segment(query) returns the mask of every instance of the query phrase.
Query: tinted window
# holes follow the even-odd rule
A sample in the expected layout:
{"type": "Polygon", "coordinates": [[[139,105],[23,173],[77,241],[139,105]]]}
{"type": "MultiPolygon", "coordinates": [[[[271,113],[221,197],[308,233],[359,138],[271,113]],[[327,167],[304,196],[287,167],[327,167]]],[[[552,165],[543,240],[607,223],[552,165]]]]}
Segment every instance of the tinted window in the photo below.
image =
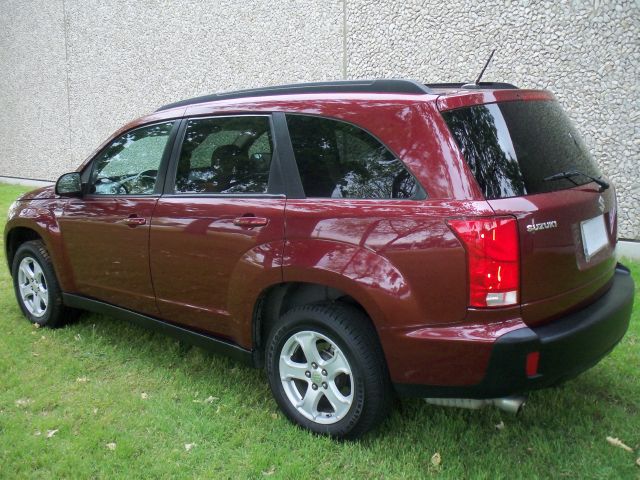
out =
{"type": "Polygon", "coordinates": [[[403,165],[388,149],[368,133],[350,124],[318,117],[299,115],[287,115],[287,122],[296,160],[304,189],[307,197],[379,199],[414,197],[419,192],[416,182],[403,165]]]}
{"type": "Polygon", "coordinates": [[[173,124],[172,122],[143,127],[130,131],[114,140],[94,161],[92,175],[90,180],[91,192],[95,194],[122,194],[153,194],[155,186],[159,167],[173,124]]]}
{"type": "Polygon", "coordinates": [[[238,116],[189,120],[187,127],[180,156],[175,183],[175,191],[181,193],[267,193],[272,151],[272,143],[268,116],[238,116]]]}
{"type": "Polygon", "coordinates": [[[493,199],[547,192],[571,187],[592,181],[583,175],[561,180],[545,181],[546,177],[560,172],[577,170],[594,177],[599,177],[600,173],[584,144],[557,102],[549,101],[517,101],[475,106],[444,112],[444,117],[486,198],[493,199]]]}

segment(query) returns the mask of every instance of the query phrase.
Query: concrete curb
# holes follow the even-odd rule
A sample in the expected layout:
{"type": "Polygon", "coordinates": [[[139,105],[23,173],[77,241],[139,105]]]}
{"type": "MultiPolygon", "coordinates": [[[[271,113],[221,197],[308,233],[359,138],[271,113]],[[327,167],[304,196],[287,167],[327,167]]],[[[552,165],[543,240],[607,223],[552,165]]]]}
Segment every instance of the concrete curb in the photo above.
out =
{"type": "Polygon", "coordinates": [[[617,248],[619,256],[627,258],[634,260],[640,260],[640,242],[638,241],[619,240],[617,248]]]}
{"type": "Polygon", "coordinates": [[[37,180],[24,178],[4,176],[0,176],[0,183],[28,186],[41,187],[51,185],[55,182],[46,180],[37,180]]]}

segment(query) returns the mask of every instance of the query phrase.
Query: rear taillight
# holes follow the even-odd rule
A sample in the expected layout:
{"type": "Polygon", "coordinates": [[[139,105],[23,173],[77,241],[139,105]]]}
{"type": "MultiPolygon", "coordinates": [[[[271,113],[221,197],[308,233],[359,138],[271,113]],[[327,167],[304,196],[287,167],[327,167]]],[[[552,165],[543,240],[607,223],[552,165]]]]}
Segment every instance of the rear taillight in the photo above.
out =
{"type": "Polygon", "coordinates": [[[469,306],[474,307],[499,307],[513,305],[519,303],[519,245],[517,223],[516,219],[512,217],[489,217],[470,219],[451,219],[447,221],[458,237],[463,243],[467,253],[470,296],[469,306]]]}

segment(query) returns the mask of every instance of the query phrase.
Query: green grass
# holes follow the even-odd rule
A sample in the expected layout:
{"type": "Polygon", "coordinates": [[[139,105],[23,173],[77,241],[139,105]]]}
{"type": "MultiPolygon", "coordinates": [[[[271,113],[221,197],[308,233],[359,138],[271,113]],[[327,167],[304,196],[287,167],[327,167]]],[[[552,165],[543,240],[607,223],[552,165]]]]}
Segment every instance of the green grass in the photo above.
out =
{"type": "MultiPolygon", "coordinates": [[[[359,442],[340,442],[312,435],[291,425],[279,412],[268,389],[264,373],[105,316],[86,314],[79,322],[60,330],[36,329],[25,320],[18,309],[7,270],[3,264],[0,273],[0,478],[21,478],[419,478],[432,476],[446,478],[640,478],[640,468],[634,464],[640,453],[640,309],[635,309],[630,330],[620,345],[596,367],[561,387],[532,393],[522,416],[514,417],[495,409],[472,411],[434,407],[416,399],[402,399],[382,427],[359,442]],[[618,437],[634,449],[633,454],[607,443],[606,436],[618,437]],[[442,463],[434,466],[431,459],[438,452],[442,463]],[[188,452],[184,444],[196,444],[188,452]],[[58,430],[50,439],[46,432],[58,430]],[[114,451],[106,445],[116,443],[114,451]]],[[[24,188],[0,185],[0,211],[5,213],[12,199],[24,188]]],[[[640,265],[631,263],[637,286],[640,282],[640,265]]]]}

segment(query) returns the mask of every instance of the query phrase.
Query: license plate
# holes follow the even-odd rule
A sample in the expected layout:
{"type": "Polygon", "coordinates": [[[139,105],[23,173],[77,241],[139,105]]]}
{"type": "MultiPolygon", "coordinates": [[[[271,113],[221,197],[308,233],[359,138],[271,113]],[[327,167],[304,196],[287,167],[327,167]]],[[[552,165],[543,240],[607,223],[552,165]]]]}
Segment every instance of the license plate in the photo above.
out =
{"type": "Polygon", "coordinates": [[[608,245],[608,237],[603,214],[599,216],[580,222],[582,240],[585,256],[588,261],[598,252],[608,245]]]}

